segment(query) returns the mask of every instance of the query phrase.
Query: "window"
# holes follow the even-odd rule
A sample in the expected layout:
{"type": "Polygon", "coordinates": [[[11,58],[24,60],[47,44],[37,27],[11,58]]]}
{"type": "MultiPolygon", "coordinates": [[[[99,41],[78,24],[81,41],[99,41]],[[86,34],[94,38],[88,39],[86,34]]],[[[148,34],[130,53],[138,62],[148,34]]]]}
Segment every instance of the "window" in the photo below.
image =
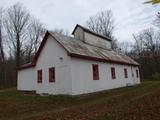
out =
{"type": "Polygon", "coordinates": [[[93,76],[93,80],[99,80],[99,71],[98,64],[92,64],[93,76]]]}
{"type": "Polygon", "coordinates": [[[37,73],[37,81],[38,83],[42,83],[42,70],[38,70],[37,73]]]}
{"type": "Polygon", "coordinates": [[[116,79],[115,68],[113,66],[111,69],[111,73],[112,79],[116,79]]]}
{"type": "Polygon", "coordinates": [[[136,75],[138,79],[139,76],[139,72],[140,71],[136,70],[136,75]]]}
{"type": "Polygon", "coordinates": [[[124,77],[127,78],[128,78],[128,73],[126,67],[124,70],[124,77]]]}
{"type": "Polygon", "coordinates": [[[51,68],[49,68],[49,82],[55,82],[55,68],[53,67],[51,68]]]}

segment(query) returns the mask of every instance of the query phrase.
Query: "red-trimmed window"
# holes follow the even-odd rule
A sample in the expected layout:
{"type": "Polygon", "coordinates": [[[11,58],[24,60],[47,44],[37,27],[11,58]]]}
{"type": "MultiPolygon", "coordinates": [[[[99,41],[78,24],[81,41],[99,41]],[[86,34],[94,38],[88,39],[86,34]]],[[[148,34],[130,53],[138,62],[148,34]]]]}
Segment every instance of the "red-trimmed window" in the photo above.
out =
{"type": "Polygon", "coordinates": [[[112,79],[116,79],[116,77],[115,68],[113,67],[111,67],[111,73],[112,79]]]}
{"type": "Polygon", "coordinates": [[[124,70],[124,77],[127,78],[128,78],[128,72],[126,68],[124,70]]]}
{"type": "Polygon", "coordinates": [[[42,83],[42,70],[38,70],[37,73],[37,81],[38,83],[42,83]]]}
{"type": "Polygon", "coordinates": [[[136,70],[136,75],[138,79],[139,76],[139,72],[140,71],[136,70]]]}
{"type": "Polygon", "coordinates": [[[99,69],[98,64],[92,64],[93,76],[93,80],[99,80],[99,69]]]}
{"type": "Polygon", "coordinates": [[[49,82],[55,82],[55,67],[51,67],[53,68],[49,68],[49,82]]]}

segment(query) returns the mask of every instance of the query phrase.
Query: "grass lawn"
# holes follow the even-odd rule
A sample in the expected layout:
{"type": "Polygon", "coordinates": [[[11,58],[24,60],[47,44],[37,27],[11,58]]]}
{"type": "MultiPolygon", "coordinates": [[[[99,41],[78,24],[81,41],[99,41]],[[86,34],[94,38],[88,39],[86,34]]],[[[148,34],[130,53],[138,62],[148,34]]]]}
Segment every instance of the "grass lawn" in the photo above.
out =
{"type": "Polygon", "coordinates": [[[32,94],[28,94],[18,91],[15,89],[10,89],[0,90],[0,120],[159,120],[160,118],[160,81],[146,81],[139,85],[131,87],[122,88],[111,90],[95,93],[85,95],[75,96],[60,95],[58,96],[41,96],[32,94]]]}

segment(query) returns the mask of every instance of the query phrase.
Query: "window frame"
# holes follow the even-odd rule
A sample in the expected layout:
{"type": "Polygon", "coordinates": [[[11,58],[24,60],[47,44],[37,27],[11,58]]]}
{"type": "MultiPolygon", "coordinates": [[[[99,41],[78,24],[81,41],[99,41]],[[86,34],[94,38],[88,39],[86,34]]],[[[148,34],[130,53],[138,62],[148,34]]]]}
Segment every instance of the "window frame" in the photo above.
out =
{"type": "Polygon", "coordinates": [[[124,78],[128,78],[128,72],[127,68],[124,68],[124,78]]]}
{"type": "Polygon", "coordinates": [[[97,64],[92,64],[92,70],[93,80],[99,80],[99,65],[97,64]]]}
{"type": "Polygon", "coordinates": [[[42,82],[43,78],[42,80],[43,74],[42,76],[43,72],[42,69],[38,69],[40,70],[37,70],[37,83],[42,83],[42,82]]]}
{"type": "Polygon", "coordinates": [[[112,79],[116,79],[116,74],[115,67],[111,67],[111,77],[112,79]]]}
{"type": "Polygon", "coordinates": [[[50,67],[48,70],[49,77],[49,81],[50,83],[54,83],[55,81],[55,67],[50,67]]]}

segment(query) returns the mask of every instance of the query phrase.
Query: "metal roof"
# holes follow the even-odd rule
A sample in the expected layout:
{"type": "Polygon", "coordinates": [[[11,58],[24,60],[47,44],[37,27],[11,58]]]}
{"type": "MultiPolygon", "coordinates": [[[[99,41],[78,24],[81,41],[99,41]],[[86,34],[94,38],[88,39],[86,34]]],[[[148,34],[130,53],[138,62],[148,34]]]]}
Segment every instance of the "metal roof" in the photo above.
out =
{"type": "Polygon", "coordinates": [[[119,63],[126,64],[135,65],[139,65],[138,63],[129,57],[122,53],[114,51],[115,50],[110,49],[106,49],[94,46],[86,43],[80,40],[78,40],[72,37],[70,37],[60,34],[49,31],[49,32],[52,36],[53,37],[62,45],[64,49],[66,49],[70,56],[72,57],[76,57],[81,56],[81,58],[88,58],[99,61],[119,63]]]}
{"type": "Polygon", "coordinates": [[[38,59],[47,41],[49,36],[51,35],[66,51],[69,56],[78,58],[83,59],[85,59],[97,61],[107,62],[119,64],[131,65],[135,66],[139,66],[139,64],[135,61],[129,57],[124,54],[116,52],[116,51],[110,49],[106,49],[94,46],[86,43],[80,40],[74,39],[76,38],[66,36],[61,34],[55,33],[51,31],[47,31],[44,37],[36,54],[34,57],[32,62],[30,63],[25,64],[19,67],[18,70],[26,69],[27,68],[35,67],[38,59]]]}

